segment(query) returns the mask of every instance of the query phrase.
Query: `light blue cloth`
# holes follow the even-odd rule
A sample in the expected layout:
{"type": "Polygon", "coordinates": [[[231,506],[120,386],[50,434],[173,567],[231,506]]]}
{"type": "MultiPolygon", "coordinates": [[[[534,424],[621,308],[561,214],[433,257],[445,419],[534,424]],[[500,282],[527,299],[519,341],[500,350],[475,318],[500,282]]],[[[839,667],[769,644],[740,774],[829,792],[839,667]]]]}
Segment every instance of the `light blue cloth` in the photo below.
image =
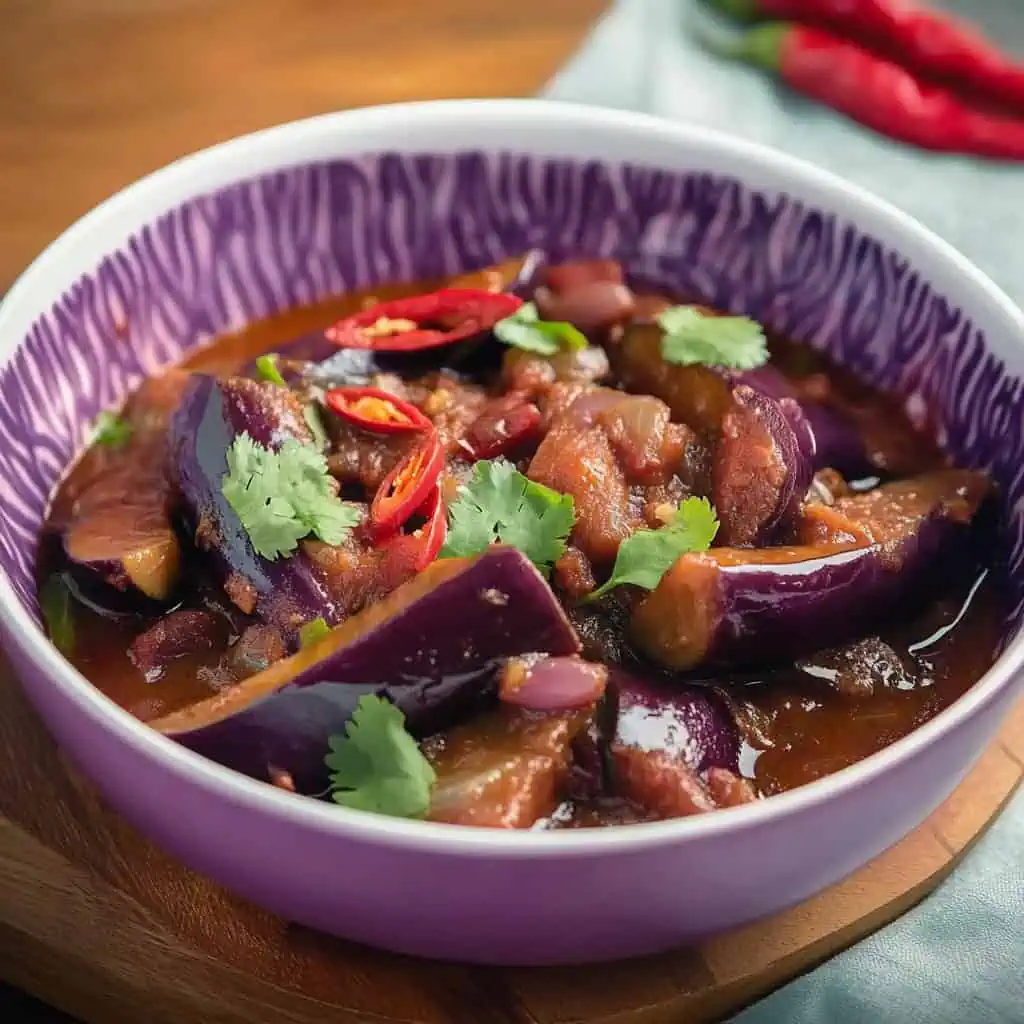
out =
{"type": "MultiPolygon", "coordinates": [[[[829,110],[798,98],[760,73],[706,55],[687,35],[687,0],[621,0],[599,25],[582,51],[550,85],[547,96],[648,112],[732,131],[811,160],[865,186],[902,207],[958,247],[1015,299],[1024,305],[1024,165],[1004,165],[923,153],[876,136],[829,110]]],[[[1024,1024],[1024,796],[1021,792],[962,865],[928,900],[897,922],[739,1015],[737,1024],[1024,1024]]],[[[1024,54],[1024,0],[946,0],[945,5],[970,16],[1003,44],[1024,54]]]]}

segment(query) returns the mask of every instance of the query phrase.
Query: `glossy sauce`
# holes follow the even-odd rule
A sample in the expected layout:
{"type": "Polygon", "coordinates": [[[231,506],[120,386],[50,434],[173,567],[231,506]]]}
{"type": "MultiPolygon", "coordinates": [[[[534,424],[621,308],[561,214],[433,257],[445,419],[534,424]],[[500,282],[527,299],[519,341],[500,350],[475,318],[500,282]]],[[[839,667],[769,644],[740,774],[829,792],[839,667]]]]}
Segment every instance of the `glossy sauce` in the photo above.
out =
{"type": "Polygon", "coordinates": [[[987,570],[975,564],[962,572],[947,594],[911,622],[882,631],[880,637],[839,649],[843,653],[821,652],[797,664],[735,683],[728,690],[743,736],[740,769],[766,795],[790,789],[846,767],[902,738],[955,701],[991,666],[999,639],[1002,603],[987,570]]]}
{"type": "MultiPolygon", "coordinates": [[[[1001,620],[1001,601],[992,577],[983,564],[975,561],[958,574],[946,594],[913,620],[882,631],[880,640],[888,647],[870,647],[843,656],[820,654],[803,662],[738,678],[721,677],[701,680],[726,690],[744,736],[740,768],[764,795],[786,790],[850,765],[902,737],[958,699],[994,661],[1001,620]],[[837,685],[842,667],[846,669],[842,686],[837,685]]],[[[126,654],[130,641],[154,621],[135,614],[118,620],[75,602],[76,646],[72,659],[78,669],[112,699],[145,722],[206,698],[233,681],[223,664],[227,649],[251,620],[213,600],[223,619],[223,646],[213,652],[173,661],[158,678],[147,680],[126,654]]],[[[257,355],[277,349],[372,302],[437,286],[429,281],[419,286],[376,290],[372,295],[352,295],[261,322],[196,352],[183,366],[220,375],[238,371],[257,355]]],[[[831,385],[841,387],[862,410],[863,419],[882,431],[898,417],[892,402],[826,369],[820,358],[789,342],[773,342],[782,369],[807,375],[820,388],[823,373],[831,385]]],[[[610,800],[587,806],[564,805],[549,821],[548,827],[586,827],[642,820],[650,815],[626,804],[610,800]]],[[[86,460],[73,469],[55,497],[50,519],[58,523],[70,508],[86,460]]],[[[937,464],[941,456],[927,446],[910,457],[918,470],[937,464]]],[[[197,589],[183,597],[185,607],[210,607],[210,595],[197,589]]],[[[54,570],[55,560],[45,545],[40,558],[40,580],[54,570]]]]}

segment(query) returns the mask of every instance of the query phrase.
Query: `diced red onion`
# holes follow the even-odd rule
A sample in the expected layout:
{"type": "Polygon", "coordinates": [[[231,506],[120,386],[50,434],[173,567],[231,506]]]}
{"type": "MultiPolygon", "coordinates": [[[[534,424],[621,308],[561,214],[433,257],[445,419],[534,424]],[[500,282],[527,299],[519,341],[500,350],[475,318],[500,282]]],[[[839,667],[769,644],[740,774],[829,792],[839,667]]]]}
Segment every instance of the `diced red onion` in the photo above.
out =
{"type": "Polygon", "coordinates": [[[557,657],[526,656],[508,659],[500,676],[499,697],[505,703],[540,711],[561,710],[582,707],[595,702],[603,695],[608,675],[607,668],[600,664],[587,662],[576,656],[557,657]]]}

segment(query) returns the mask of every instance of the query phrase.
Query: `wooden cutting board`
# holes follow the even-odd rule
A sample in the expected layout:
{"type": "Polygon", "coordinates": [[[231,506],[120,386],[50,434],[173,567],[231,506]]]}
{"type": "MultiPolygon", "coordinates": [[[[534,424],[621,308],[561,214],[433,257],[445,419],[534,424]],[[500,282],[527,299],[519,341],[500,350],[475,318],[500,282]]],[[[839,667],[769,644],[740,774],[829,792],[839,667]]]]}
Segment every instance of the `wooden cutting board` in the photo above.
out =
{"type": "Polygon", "coordinates": [[[160,852],[105,806],[92,789],[63,759],[20,693],[8,669],[0,663],[0,853],[0,977],[91,1024],[320,1024],[371,1021],[377,1024],[691,1024],[719,1020],[887,923],[925,896],[948,874],[1014,791],[1024,772],[1024,702],[957,792],[920,828],[841,885],[773,919],[672,954],[599,967],[501,970],[436,964],[373,951],[289,925],[228,894],[160,852]]]}
{"type": "MultiPolygon", "coordinates": [[[[0,661],[0,974],[0,978],[91,1024],[318,1024],[364,1021],[424,1024],[648,1024],[718,1020],[886,923],[924,896],[947,874],[1020,783],[1024,758],[1024,705],[954,796],[921,828],[845,883],[786,914],[688,951],[593,969],[495,970],[431,964],[374,952],[291,926],[225,893],[157,850],[103,804],[89,784],[65,762],[0,661]]],[[[90,206],[128,182],[187,151],[280,121],[360,104],[425,97],[523,95],[536,91],[564,61],[604,4],[599,0],[429,0],[0,0],[0,154],[4,183],[0,198],[0,282],[10,281],[47,242],[90,206]]],[[[56,1024],[59,1014],[31,1014],[20,997],[0,995],[0,1016],[56,1024]]]]}

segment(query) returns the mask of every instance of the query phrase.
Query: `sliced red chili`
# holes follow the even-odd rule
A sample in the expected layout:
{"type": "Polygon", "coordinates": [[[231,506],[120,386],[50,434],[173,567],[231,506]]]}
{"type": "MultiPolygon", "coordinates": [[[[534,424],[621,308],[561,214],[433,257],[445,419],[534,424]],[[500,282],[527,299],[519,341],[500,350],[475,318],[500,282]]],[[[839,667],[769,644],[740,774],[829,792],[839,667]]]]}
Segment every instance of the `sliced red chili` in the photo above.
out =
{"type": "Polygon", "coordinates": [[[513,393],[489,403],[471,425],[465,436],[466,445],[475,460],[490,459],[513,452],[540,438],[541,413],[537,405],[530,401],[527,395],[513,393]]]}
{"type": "Polygon", "coordinates": [[[387,555],[386,564],[389,575],[405,578],[426,568],[437,556],[446,539],[447,531],[447,509],[442,497],[441,481],[439,479],[425,501],[415,514],[424,517],[425,523],[410,534],[399,534],[385,544],[387,555]]]}
{"type": "Polygon", "coordinates": [[[371,505],[369,517],[370,532],[375,541],[379,541],[397,532],[424,503],[439,479],[444,466],[444,451],[436,434],[432,432],[425,442],[400,461],[382,482],[376,493],[371,505]]]}
{"type": "Polygon", "coordinates": [[[513,314],[524,302],[513,294],[468,288],[449,288],[425,294],[385,302],[338,321],[325,332],[327,339],[341,347],[371,349],[381,351],[411,351],[443,345],[489,330],[499,321],[513,314]]]}
{"type": "Polygon", "coordinates": [[[343,420],[375,433],[388,434],[412,432],[431,429],[432,423],[415,405],[379,389],[368,387],[338,387],[327,392],[324,399],[326,406],[343,420]]]}

